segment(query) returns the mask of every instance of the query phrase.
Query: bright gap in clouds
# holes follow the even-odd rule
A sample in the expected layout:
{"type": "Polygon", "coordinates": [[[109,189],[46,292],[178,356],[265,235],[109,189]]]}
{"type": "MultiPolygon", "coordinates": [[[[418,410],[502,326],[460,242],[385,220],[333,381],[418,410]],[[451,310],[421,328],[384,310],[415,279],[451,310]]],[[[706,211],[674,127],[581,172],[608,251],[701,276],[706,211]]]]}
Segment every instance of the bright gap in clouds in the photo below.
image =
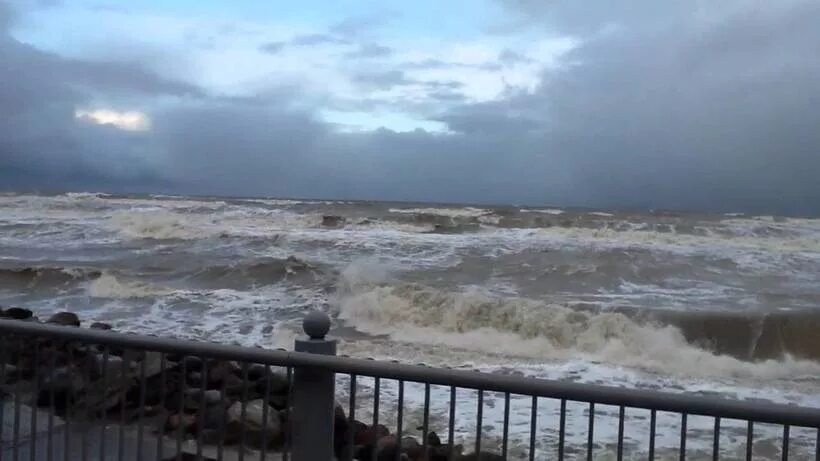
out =
{"type": "Polygon", "coordinates": [[[150,129],[151,125],[150,120],[145,113],[137,111],[118,111],[107,109],[85,110],[79,109],[75,111],[75,118],[79,120],[101,125],[110,125],[122,130],[131,131],[145,131],[150,129]]]}

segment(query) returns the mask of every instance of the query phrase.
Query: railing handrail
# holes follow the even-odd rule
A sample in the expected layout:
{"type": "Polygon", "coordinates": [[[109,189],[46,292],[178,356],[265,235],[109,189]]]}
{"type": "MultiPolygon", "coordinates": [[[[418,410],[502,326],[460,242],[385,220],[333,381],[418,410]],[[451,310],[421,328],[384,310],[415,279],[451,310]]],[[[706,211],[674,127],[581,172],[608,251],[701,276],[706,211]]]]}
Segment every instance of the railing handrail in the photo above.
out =
{"type": "Polygon", "coordinates": [[[431,367],[363,359],[229,345],[200,341],[52,325],[13,320],[0,320],[0,334],[13,334],[53,337],[119,347],[251,362],[276,366],[321,368],[332,372],[405,381],[565,400],[635,408],[794,426],[820,428],[820,408],[813,408],[754,401],[745,401],[716,397],[681,394],[553,380],[431,367]]]}

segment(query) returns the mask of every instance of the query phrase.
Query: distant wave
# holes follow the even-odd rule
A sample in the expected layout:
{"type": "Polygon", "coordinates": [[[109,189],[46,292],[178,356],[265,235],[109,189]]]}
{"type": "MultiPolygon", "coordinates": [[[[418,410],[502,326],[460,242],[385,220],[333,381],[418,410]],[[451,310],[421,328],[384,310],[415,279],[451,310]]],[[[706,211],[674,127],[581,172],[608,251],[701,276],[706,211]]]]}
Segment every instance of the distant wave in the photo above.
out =
{"type": "Polygon", "coordinates": [[[94,269],[75,267],[54,267],[33,266],[29,267],[22,267],[0,268],[0,286],[5,285],[16,287],[25,288],[56,286],[79,281],[92,280],[101,276],[102,272],[98,270],[94,269]]]}
{"type": "Polygon", "coordinates": [[[451,218],[477,218],[492,213],[490,210],[471,207],[466,207],[462,208],[393,208],[389,209],[389,213],[405,214],[422,215],[426,214],[451,218]]]}

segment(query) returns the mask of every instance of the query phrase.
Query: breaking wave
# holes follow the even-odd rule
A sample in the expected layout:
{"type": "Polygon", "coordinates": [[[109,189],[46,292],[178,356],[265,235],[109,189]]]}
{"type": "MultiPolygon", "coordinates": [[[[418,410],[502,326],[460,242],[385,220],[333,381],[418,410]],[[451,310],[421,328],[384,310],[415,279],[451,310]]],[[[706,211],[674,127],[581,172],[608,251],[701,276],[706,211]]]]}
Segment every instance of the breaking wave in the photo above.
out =
{"type": "Polygon", "coordinates": [[[210,288],[231,288],[238,289],[259,286],[271,285],[286,280],[297,280],[303,282],[311,282],[322,278],[323,273],[326,269],[316,264],[310,263],[293,256],[284,259],[270,258],[234,264],[210,266],[197,271],[187,278],[187,281],[195,285],[210,288]]]}
{"type": "Polygon", "coordinates": [[[131,299],[164,296],[174,293],[174,290],[141,282],[133,281],[123,281],[119,279],[113,274],[104,272],[100,277],[89,283],[87,291],[89,296],[97,298],[126,299],[131,299]]]}
{"type": "Polygon", "coordinates": [[[784,355],[777,359],[752,362],[694,345],[679,327],[648,321],[639,321],[622,313],[586,311],[526,298],[498,297],[478,288],[470,288],[460,291],[446,291],[418,284],[369,281],[358,268],[344,272],[339,288],[339,317],[361,332],[377,335],[388,335],[395,340],[418,343],[437,344],[487,353],[551,360],[583,357],[592,361],[600,361],[652,371],[695,376],[725,376],[779,379],[813,378],[820,374],[820,363],[784,355]]]}
{"type": "Polygon", "coordinates": [[[47,287],[63,285],[79,281],[95,279],[101,275],[101,271],[92,269],[77,267],[21,267],[17,268],[0,268],[0,286],[9,286],[18,288],[23,287],[30,289],[36,287],[47,287]]]}

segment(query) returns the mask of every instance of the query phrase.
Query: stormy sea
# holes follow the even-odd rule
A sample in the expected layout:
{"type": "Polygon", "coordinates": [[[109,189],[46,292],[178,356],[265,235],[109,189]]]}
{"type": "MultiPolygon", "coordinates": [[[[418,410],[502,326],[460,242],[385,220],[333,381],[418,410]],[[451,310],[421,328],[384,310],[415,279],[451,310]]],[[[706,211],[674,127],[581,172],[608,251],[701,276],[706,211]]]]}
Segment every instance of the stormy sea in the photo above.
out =
{"type": "MultiPolygon", "coordinates": [[[[61,309],[76,312],[84,319],[109,322],[118,330],[265,347],[291,347],[304,312],[319,308],[332,316],[341,354],[405,362],[671,392],[688,392],[820,407],[820,219],[752,215],[444,205],[373,202],[219,198],[71,193],[59,195],[0,194],[0,305],[27,307],[42,317],[61,309]]],[[[529,446],[531,398],[512,396],[509,433],[514,453],[529,446]]],[[[556,448],[558,402],[539,400],[537,450],[545,456],[556,448]]],[[[649,433],[649,411],[627,410],[626,450],[637,458],[647,449],[649,433]]],[[[462,389],[458,395],[456,436],[468,444],[476,429],[476,394],[462,389]]],[[[617,439],[617,407],[596,407],[595,446],[607,454],[617,439]]],[[[687,422],[690,460],[711,452],[712,418],[690,417],[687,422]]],[[[501,438],[504,395],[484,394],[484,447],[501,438]]],[[[568,402],[567,444],[585,451],[588,405],[568,402]]],[[[746,422],[724,421],[720,445],[727,460],[743,456],[746,442],[746,422]]],[[[680,417],[658,413],[657,451],[677,454],[681,424],[680,417]]],[[[755,453],[763,458],[777,458],[782,428],[756,425],[755,453]]],[[[404,426],[414,428],[421,415],[424,385],[406,385],[404,426]]],[[[450,390],[432,386],[432,423],[446,432],[450,390]]],[[[792,456],[813,453],[815,431],[791,431],[792,456]]],[[[395,415],[396,383],[381,382],[381,422],[395,415]]],[[[359,379],[362,418],[367,416],[372,380],[359,379]]],[[[344,378],[339,378],[339,393],[346,390],[344,378]]]]}

